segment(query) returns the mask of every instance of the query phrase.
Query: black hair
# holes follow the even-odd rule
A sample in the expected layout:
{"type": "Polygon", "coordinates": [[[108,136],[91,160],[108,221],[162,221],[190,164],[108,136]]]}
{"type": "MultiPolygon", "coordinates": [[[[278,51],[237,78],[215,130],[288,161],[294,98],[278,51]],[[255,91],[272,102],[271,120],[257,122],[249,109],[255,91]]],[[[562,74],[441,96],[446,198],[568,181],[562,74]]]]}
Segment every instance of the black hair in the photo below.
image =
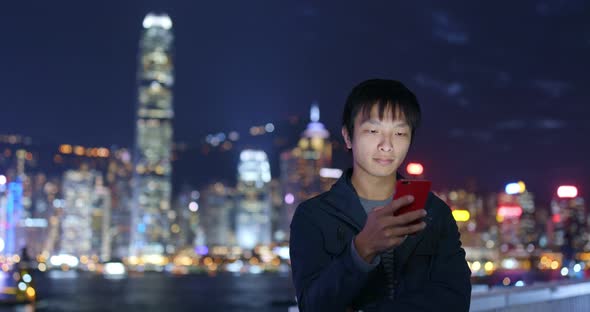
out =
{"type": "Polygon", "coordinates": [[[352,141],[355,119],[359,113],[368,118],[374,105],[378,105],[379,113],[379,118],[382,119],[386,109],[392,109],[393,113],[403,114],[404,117],[411,130],[411,139],[413,142],[415,130],[419,127],[421,119],[421,112],[419,104],[416,97],[412,91],[411,91],[399,81],[382,79],[371,79],[363,82],[354,87],[348,97],[345,104],[342,117],[342,126],[346,128],[351,141],[352,141]]]}

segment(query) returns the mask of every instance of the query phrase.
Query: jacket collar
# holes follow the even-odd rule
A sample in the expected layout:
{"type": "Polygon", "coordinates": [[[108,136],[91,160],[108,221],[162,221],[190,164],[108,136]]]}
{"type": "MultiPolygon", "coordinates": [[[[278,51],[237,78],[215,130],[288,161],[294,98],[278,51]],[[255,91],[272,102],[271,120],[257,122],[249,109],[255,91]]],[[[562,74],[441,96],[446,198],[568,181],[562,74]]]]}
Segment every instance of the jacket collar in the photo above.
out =
{"type": "MultiPolygon", "coordinates": [[[[348,168],[332,187],[323,199],[331,205],[330,213],[337,216],[351,224],[360,231],[364,226],[367,219],[367,215],[361,203],[358,195],[351,182],[352,172],[352,168],[348,168]]],[[[401,174],[397,173],[397,179],[405,179],[401,174]]]]}

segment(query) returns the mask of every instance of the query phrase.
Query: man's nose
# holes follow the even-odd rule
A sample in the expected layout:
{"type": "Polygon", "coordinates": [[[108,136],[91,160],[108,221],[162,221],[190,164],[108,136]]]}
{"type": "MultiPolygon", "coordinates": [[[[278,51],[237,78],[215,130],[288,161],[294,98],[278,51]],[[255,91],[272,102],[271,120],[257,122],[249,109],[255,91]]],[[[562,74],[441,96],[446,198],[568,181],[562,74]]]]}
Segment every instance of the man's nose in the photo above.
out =
{"type": "Polygon", "coordinates": [[[384,140],[379,146],[379,150],[383,152],[391,152],[393,150],[393,146],[388,140],[384,140]]]}

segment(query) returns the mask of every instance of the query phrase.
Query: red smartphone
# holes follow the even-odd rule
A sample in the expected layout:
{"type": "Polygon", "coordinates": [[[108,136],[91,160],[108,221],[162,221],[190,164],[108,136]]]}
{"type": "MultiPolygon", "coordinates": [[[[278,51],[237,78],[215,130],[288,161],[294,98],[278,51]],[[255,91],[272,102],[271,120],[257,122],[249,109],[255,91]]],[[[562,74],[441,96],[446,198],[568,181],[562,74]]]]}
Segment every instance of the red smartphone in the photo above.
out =
{"type": "Polygon", "coordinates": [[[397,199],[407,195],[411,195],[414,197],[414,201],[410,204],[406,206],[400,208],[394,212],[395,217],[396,216],[406,213],[424,208],[431,188],[431,181],[425,180],[398,180],[396,183],[396,188],[395,192],[394,199],[397,199]]]}

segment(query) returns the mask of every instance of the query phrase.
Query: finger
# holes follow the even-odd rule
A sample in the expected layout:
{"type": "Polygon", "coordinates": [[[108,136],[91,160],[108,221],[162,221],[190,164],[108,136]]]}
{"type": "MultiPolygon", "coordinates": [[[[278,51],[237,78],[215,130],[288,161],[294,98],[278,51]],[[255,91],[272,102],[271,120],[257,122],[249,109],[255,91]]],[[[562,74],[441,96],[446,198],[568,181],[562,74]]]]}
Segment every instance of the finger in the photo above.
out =
{"type": "Polygon", "coordinates": [[[406,224],[411,223],[419,219],[424,218],[427,214],[425,210],[423,209],[419,209],[421,210],[412,211],[395,217],[397,220],[398,224],[406,224]]]}
{"type": "Polygon", "coordinates": [[[425,222],[421,222],[413,225],[408,225],[406,226],[393,228],[392,232],[394,236],[401,237],[405,236],[406,235],[413,234],[422,230],[426,227],[426,223],[425,222]]]}
{"type": "Polygon", "coordinates": [[[395,200],[394,200],[386,206],[388,208],[388,212],[394,213],[392,212],[394,212],[400,208],[406,206],[410,204],[414,201],[414,197],[411,195],[407,195],[395,200]]]}

